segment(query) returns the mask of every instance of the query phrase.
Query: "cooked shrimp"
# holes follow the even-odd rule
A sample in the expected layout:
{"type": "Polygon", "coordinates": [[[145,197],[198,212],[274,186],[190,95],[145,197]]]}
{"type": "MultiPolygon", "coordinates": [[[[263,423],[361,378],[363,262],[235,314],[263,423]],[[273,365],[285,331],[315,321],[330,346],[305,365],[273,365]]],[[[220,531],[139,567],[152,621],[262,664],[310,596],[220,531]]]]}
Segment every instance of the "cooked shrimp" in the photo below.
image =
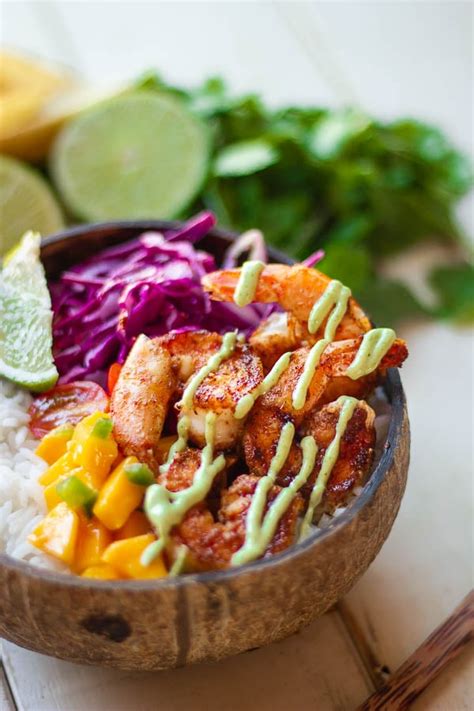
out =
{"type": "Polygon", "coordinates": [[[249,342],[255,353],[259,356],[266,371],[269,371],[281,355],[286,352],[294,350],[303,344],[304,336],[300,323],[291,315],[285,312],[275,312],[262,321],[249,338],[249,342]]]}
{"type": "MultiPolygon", "coordinates": [[[[232,354],[220,363],[218,368],[207,375],[198,387],[193,398],[192,407],[180,405],[180,416],[187,415],[189,419],[189,438],[195,445],[204,446],[205,417],[207,412],[211,411],[217,414],[215,442],[216,449],[226,449],[234,446],[240,437],[244,420],[237,420],[234,416],[236,406],[240,398],[253,391],[263,379],[263,369],[260,360],[249,345],[237,344],[232,354]]],[[[222,344],[222,335],[205,331],[198,331],[167,335],[157,340],[170,353],[175,371],[184,386],[188,383],[190,378],[218,351],[222,344]]]]}
{"type": "MultiPolygon", "coordinates": [[[[240,475],[223,494],[217,522],[210,511],[201,505],[189,511],[182,523],[175,527],[171,535],[172,547],[175,551],[183,544],[187,546],[186,571],[198,571],[225,568],[229,566],[232,557],[244,544],[246,532],[245,526],[246,518],[259,478],[251,475],[240,475]]],[[[280,520],[276,531],[270,544],[267,548],[265,555],[272,555],[285,549],[294,543],[296,539],[298,516],[302,510],[303,504],[301,496],[296,496],[280,520]]],[[[269,493],[266,511],[281,490],[279,486],[273,486],[269,493]]]]}
{"type": "MultiPolygon", "coordinates": [[[[307,331],[306,325],[315,302],[321,297],[332,280],[318,270],[300,265],[289,266],[278,264],[270,264],[265,266],[259,277],[254,297],[254,302],[277,303],[298,321],[302,330],[301,339],[307,338],[310,343],[323,337],[327,317],[313,336],[307,331]]],[[[233,301],[240,274],[240,269],[214,271],[204,276],[202,282],[204,289],[209,292],[212,298],[219,301],[233,301]]],[[[371,323],[355,300],[351,297],[348,301],[346,312],[336,330],[334,340],[354,338],[371,329],[371,323]]],[[[291,325],[288,337],[291,337],[291,325]]]]}
{"type": "MultiPolygon", "coordinates": [[[[364,401],[359,401],[349,421],[341,441],[339,454],[328,481],[322,503],[323,510],[330,511],[346,502],[348,494],[357,486],[363,483],[373,462],[376,433],[374,424],[375,414],[372,408],[364,401]]],[[[310,495],[312,488],[321,468],[322,462],[327,449],[335,437],[337,424],[342,406],[338,401],[326,405],[321,409],[312,413],[304,422],[300,430],[300,436],[312,435],[315,439],[318,446],[318,452],[315,469],[301,493],[305,497],[310,495]]],[[[285,480],[279,479],[277,483],[285,484],[285,480]]]]}
{"type": "MultiPolygon", "coordinates": [[[[259,398],[248,416],[244,429],[243,443],[246,462],[251,472],[261,476],[265,474],[276,451],[281,430],[284,424],[289,421],[293,422],[297,428],[305,421],[308,415],[326,403],[334,401],[341,395],[350,395],[359,399],[366,396],[376,384],[380,374],[390,367],[400,365],[407,356],[407,349],[404,341],[397,338],[382,360],[378,369],[366,376],[354,381],[345,375],[347,368],[352,362],[360,346],[361,338],[335,342],[327,345],[309,383],[305,401],[301,408],[296,409],[293,400],[293,393],[301,376],[310,352],[308,345],[293,352],[289,366],[273,388],[259,398]]],[[[296,473],[300,465],[299,448],[294,443],[282,471],[283,477],[287,472],[296,473]]]]}
{"type": "Polygon", "coordinates": [[[160,462],[157,446],[176,383],[171,364],[171,358],[168,352],[155,341],[141,334],[132,348],[122,369],[111,397],[110,410],[114,425],[114,435],[123,454],[136,456],[140,461],[149,465],[156,472],[160,462]]]}

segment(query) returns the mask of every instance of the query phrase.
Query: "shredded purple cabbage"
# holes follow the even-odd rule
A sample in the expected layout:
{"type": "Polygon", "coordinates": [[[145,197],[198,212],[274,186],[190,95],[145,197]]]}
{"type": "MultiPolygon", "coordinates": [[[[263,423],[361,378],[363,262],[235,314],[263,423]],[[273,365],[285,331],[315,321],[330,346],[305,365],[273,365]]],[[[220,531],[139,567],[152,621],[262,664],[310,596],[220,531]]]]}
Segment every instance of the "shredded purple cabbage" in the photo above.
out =
{"type": "MultiPolygon", "coordinates": [[[[173,330],[183,330],[201,328],[221,332],[235,328],[244,333],[252,331],[268,312],[268,307],[252,306],[241,309],[232,304],[215,302],[203,291],[200,281],[203,275],[217,268],[213,256],[194,247],[193,243],[204,237],[216,222],[212,213],[205,212],[190,220],[179,230],[168,231],[164,234],[148,232],[126,243],[106,249],[63,273],[58,281],[50,285],[54,313],[53,326],[54,357],[62,383],[80,379],[96,380],[101,386],[105,384],[107,371],[112,363],[124,361],[136,337],[142,332],[151,337],[161,335],[173,330]]],[[[263,238],[256,233],[255,241],[247,239],[241,250],[236,248],[238,241],[231,248],[225,258],[226,267],[235,266],[242,250],[249,250],[253,258],[267,259],[263,238]]]]}
{"type": "MultiPolygon", "coordinates": [[[[213,301],[201,288],[201,277],[217,268],[213,255],[194,248],[194,243],[204,237],[215,224],[214,214],[203,212],[190,220],[178,230],[170,230],[165,233],[147,232],[128,242],[105,249],[63,273],[58,281],[49,285],[53,304],[53,344],[54,356],[62,384],[79,379],[94,380],[104,387],[108,369],[113,362],[123,363],[136,337],[143,332],[152,338],[174,330],[189,330],[199,328],[220,332],[237,329],[247,335],[278,306],[258,304],[241,308],[233,304],[213,301]]],[[[249,230],[232,244],[223,259],[222,268],[235,268],[244,252],[252,258],[267,262],[267,252],[263,236],[258,230],[249,230]]],[[[303,262],[308,266],[315,264],[324,255],[320,251],[303,262]]]]}

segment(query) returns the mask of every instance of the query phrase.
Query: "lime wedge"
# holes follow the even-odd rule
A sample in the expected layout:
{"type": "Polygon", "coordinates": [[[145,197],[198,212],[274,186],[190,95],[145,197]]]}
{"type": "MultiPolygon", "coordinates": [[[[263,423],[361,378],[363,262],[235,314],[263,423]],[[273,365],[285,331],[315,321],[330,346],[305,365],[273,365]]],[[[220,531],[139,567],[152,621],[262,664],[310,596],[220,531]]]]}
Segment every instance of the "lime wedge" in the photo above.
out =
{"type": "Polygon", "coordinates": [[[17,384],[36,392],[47,390],[55,384],[58,374],[52,358],[52,320],[51,301],[42,264],[39,258],[40,238],[39,233],[27,232],[19,244],[5,259],[4,266],[0,274],[0,374],[17,384]]]}
{"type": "Polygon", "coordinates": [[[28,166],[17,160],[4,156],[0,156],[0,258],[17,242],[26,231],[31,229],[41,232],[44,236],[57,231],[63,227],[63,221],[60,209],[56,200],[48,185],[40,175],[28,166]]]}
{"type": "Polygon", "coordinates": [[[178,100],[168,96],[147,92],[139,92],[125,95],[103,102],[85,111],[63,128],[53,147],[51,162],[53,180],[66,205],[77,216],[90,222],[118,218],[170,218],[179,214],[195,197],[204,179],[208,165],[209,145],[207,134],[202,124],[190,115],[178,100]]]}

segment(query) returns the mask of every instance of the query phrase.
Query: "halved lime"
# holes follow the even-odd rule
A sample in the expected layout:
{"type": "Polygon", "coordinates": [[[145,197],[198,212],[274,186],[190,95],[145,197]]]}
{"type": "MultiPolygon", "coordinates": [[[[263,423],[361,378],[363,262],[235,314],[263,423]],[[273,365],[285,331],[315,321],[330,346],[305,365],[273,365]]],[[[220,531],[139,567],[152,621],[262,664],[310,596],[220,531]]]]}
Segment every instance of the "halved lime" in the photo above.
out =
{"type": "Polygon", "coordinates": [[[50,188],[41,176],[27,165],[15,159],[0,155],[0,258],[15,245],[27,230],[39,231],[44,236],[60,230],[63,226],[63,220],[60,208],[50,188]]]}
{"type": "Polygon", "coordinates": [[[195,197],[205,176],[208,162],[209,146],[207,134],[202,124],[188,113],[178,100],[168,96],[147,92],[139,92],[125,95],[103,102],[85,111],[63,128],[53,147],[51,166],[53,179],[65,203],[74,214],[81,218],[92,221],[119,218],[170,218],[178,215],[195,197]]]}
{"type": "Polygon", "coordinates": [[[5,259],[3,268],[0,274],[0,374],[19,385],[37,392],[47,390],[55,384],[58,374],[52,358],[52,322],[51,301],[42,264],[39,257],[40,237],[39,233],[27,232],[20,243],[5,259]]]}

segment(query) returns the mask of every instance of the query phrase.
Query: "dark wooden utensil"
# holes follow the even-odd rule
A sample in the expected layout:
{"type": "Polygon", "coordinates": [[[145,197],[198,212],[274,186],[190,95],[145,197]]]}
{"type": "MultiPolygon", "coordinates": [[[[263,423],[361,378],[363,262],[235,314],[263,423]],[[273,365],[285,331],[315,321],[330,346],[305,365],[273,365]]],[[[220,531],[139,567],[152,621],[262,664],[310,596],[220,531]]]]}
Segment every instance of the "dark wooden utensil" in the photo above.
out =
{"type": "Polygon", "coordinates": [[[474,590],[472,590],[452,613],[423,643],[402,665],[382,688],[376,692],[360,707],[358,711],[403,711],[409,708],[416,699],[439,674],[442,670],[456,658],[474,638],[474,590]]]}

